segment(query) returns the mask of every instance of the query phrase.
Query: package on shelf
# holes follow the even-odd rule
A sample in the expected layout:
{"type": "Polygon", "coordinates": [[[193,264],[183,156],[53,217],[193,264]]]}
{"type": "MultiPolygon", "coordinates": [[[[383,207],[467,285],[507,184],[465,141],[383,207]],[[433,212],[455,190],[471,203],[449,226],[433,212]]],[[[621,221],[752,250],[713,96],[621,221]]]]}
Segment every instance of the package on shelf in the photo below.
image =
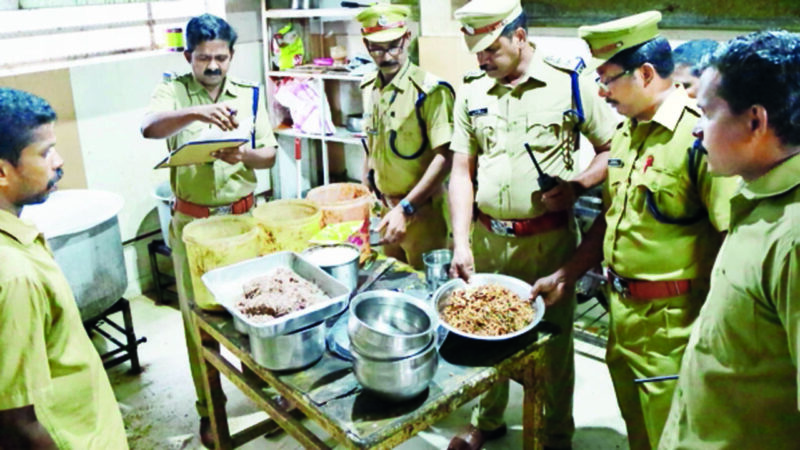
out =
{"type": "Polygon", "coordinates": [[[326,98],[321,97],[317,83],[311,80],[295,78],[284,78],[275,83],[274,97],[277,102],[289,109],[294,128],[304,133],[311,134],[333,134],[335,130],[331,117],[330,108],[326,98]]]}
{"type": "Polygon", "coordinates": [[[305,56],[305,50],[302,37],[303,33],[302,26],[294,23],[288,23],[273,34],[271,41],[271,49],[273,56],[273,61],[277,63],[278,68],[281,70],[289,69],[299,65],[303,64],[305,56]]]}

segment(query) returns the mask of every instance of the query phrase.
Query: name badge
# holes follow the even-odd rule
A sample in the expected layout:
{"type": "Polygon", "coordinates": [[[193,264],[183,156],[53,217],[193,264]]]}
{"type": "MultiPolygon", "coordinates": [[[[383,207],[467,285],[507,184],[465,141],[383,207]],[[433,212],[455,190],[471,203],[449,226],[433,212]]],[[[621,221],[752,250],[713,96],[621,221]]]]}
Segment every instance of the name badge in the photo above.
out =
{"type": "Polygon", "coordinates": [[[484,107],[486,108],[482,108],[468,111],[468,116],[472,117],[479,116],[487,115],[488,113],[488,108],[484,107]]]}
{"type": "Polygon", "coordinates": [[[623,167],[624,165],[623,161],[621,159],[615,158],[610,158],[608,161],[608,166],[611,167],[623,167]]]}

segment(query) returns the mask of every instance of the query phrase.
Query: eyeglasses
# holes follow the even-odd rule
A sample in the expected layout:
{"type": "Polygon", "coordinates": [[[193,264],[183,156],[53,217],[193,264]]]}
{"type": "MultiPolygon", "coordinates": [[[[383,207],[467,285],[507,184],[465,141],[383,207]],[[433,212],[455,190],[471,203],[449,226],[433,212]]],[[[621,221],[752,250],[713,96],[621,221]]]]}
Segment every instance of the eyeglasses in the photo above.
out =
{"type": "Polygon", "coordinates": [[[405,40],[403,37],[398,43],[390,44],[391,46],[387,48],[383,48],[369,47],[367,49],[370,54],[374,57],[382,57],[386,54],[389,54],[391,56],[398,56],[402,52],[405,40]]]}
{"type": "Polygon", "coordinates": [[[624,76],[632,74],[634,70],[626,70],[622,72],[609,78],[604,81],[599,77],[596,78],[595,81],[600,88],[605,91],[609,91],[611,83],[612,83],[624,76]]]}

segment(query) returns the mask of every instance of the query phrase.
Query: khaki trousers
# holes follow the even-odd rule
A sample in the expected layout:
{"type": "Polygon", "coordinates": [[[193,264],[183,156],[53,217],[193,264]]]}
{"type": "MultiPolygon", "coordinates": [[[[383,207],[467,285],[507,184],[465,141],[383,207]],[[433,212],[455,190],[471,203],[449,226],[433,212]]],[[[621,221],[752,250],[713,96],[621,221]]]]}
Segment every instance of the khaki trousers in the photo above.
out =
{"type": "MultiPolygon", "coordinates": [[[[473,224],[472,245],[476,273],[499,273],[515,277],[530,283],[553,272],[573,255],[577,246],[578,236],[575,224],[571,222],[569,227],[526,237],[504,237],[492,233],[479,223],[473,224]]],[[[575,428],[572,413],[572,408],[575,376],[573,334],[573,324],[576,299],[574,293],[557,305],[546,310],[545,319],[559,326],[563,332],[545,348],[546,365],[545,396],[545,423],[546,445],[557,447],[570,447],[575,428]]],[[[509,381],[499,383],[482,396],[472,415],[472,425],[485,430],[492,430],[504,424],[503,416],[509,398],[509,381]]]]}
{"type": "Polygon", "coordinates": [[[645,301],[639,301],[624,297],[609,289],[607,295],[610,311],[610,329],[606,355],[606,362],[613,382],[618,403],[626,424],[630,450],[645,450],[658,447],[658,443],[667,418],[677,380],[661,381],[636,384],[633,379],[678,374],[682,357],[687,344],[692,325],[698,314],[707,293],[706,282],[699,286],[694,282],[691,293],[669,298],[645,301]]]}
{"type": "MultiPolygon", "coordinates": [[[[407,223],[406,234],[400,243],[383,245],[382,252],[399,260],[407,263],[418,270],[424,270],[422,255],[426,252],[437,249],[450,248],[450,244],[446,206],[446,196],[438,195],[418,208],[417,212],[413,216],[407,223]]],[[[388,207],[384,206],[382,213],[384,215],[389,211],[388,207]]]]}

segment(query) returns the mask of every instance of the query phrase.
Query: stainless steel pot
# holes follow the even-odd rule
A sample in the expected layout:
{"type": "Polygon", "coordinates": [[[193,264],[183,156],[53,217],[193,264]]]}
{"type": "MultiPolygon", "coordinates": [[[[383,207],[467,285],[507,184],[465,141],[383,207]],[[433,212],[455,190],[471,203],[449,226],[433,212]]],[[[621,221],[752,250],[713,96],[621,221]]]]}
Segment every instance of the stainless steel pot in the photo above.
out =
{"type": "Polygon", "coordinates": [[[348,325],[348,334],[353,350],[367,357],[384,360],[401,358],[416,354],[431,343],[434,337],[436,326],[436,320],[432,310],[425,302],[405,294],[386,290],[376,290],[362,293],[356,296],[351,303],[348,325]]]}
{"type": "Polygon", "coordinates": [[[311,263],[316,265],[339,281],[352,291],[357,287],[358,275],[358,266],[360,251],[355,245],[345,243],[338,244],[326,244],[313,246],[305,250],[301,253],[302,257],[311,263]],[[339,252],[335,255],[333,252],[339,252]]]}
{"type": "Polygon", "coordinates": [[[277,371],[286,370],[294,370],[307,367],[317,362],[322,356],[325,350],[325,335],[327,329],[323,321],[289,334],[271,337],[258,337],[251,333],[250,338],[251,353],[255,361],[268,369],[277,371]]]}
{"type": "Polygon", "coordinates": [[[438,353],[436,347],[432,341],[427,347],[417,354],[406,358],[394,360],[377,360],[360,354],[354,349],[353,354],[355,358],[353,366],[354,373],[358,381],[364,388],[392,401],[400,401],[412,398],[420,394],[428,387],[438,368],[438,353]]]}

